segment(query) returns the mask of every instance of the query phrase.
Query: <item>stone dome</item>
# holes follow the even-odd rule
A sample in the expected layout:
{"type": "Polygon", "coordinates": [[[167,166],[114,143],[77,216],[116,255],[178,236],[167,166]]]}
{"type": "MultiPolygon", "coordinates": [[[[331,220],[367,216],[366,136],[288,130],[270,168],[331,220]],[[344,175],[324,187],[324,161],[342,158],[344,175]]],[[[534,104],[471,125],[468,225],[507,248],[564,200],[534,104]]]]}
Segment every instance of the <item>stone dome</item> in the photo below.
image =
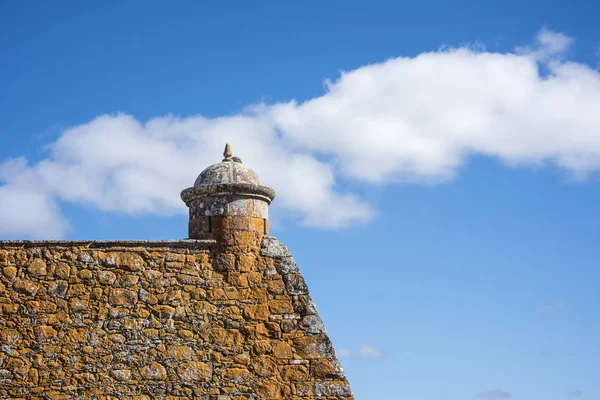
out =
{"type": "Polygon", "coordinates": [[[251,169],[243,164],[240,158],[232,156],[230,145],[227,143],[223,154],[224,158],[220,163],[214,164],[208,167],[199,175],[194,184],[194,187],[208,185],[231,184],[242,184],[261,185],[261,181],[255,172],[251,169]]]}
{"type": "Polygon", "coordinates": [[[254,171],[241,163],[241,160],[234,158],[226,159],[219,163],[209,166],[199,175],[194,184],[195,187],[204,185],[225,184],[237,184],[241,183],[246,184],[261,185],[261,181],[254,171]]]}

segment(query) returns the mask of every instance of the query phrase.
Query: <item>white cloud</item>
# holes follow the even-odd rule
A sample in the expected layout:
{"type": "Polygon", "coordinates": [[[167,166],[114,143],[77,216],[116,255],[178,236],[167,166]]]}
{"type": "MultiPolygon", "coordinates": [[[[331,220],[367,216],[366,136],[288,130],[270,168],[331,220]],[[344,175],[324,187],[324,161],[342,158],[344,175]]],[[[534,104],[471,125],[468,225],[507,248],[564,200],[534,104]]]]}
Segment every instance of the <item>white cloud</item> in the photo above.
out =
{"type": "Polygon", "coordinates": [[[0,164],[0,181],[7,181],[11,182],[0,187],[0,237],[7,237],[14,236],[28,238],[44,237],[50,239],[63,237],[70,225],[63,216],[54,198],[46,190],[34,172],[26,166],[26,162],[22,157],[0,164]]]}
{"type": "Polygon", "coordinates": [[[366,344],[362,344],[359,350],[359,354],[361,358],[372,359],[381,359],[385,356],[383,352],[378,348],[374,346],[366,344]]]}
{"type": "Polygon", "coordinates": [[[488,391],[477,394],[476,399],[496,400],[508,399],[513,398],[511,394],[505,391],[501,390],[491,390],[489,391],[488,391]]]}
{"type": "Polygon", "coordinates": [[[330,84],[328,94],[299,105],[292,103],[275,105],[273,112],[279,127],[294,144],[312,152],[323,152],[334,157],[340,170],[351,178],[373,183],[401,180],[418,181],[440,181],[453,177],[469,155],[484,155],[500,159],[507,163],[536,165],[550,163],[566,168],[581,176],[600,169],[600,114],[593,110],[600,109],[600,73],[582,64],[558,61],[555,57],[559,49],[565,50],[565,41],[553,38],[561,35],[542,32],[538,37],[538,46],[531,53],[509,54],[478,52],[463,48],[421,54],[414,58],[397,58],[342,74],[340,80],[330,84]],[[542,79],[538,67],[540,53],[545,54],[545,66],[551,74],[542,79]]]}
{"type": "Polygon", "coordinates": [[[366,344],[362,344],[357,352],[351,349],[341,348],[336,350],[337,355],[341,358],[345,358],[347,359],[351,358],[372,359],[382,359],[386,357],[382,350],[372,345],[366,344]]]}
{"type": "MultiPolygon", "coordinates": [[[[277,205],[283,210],[301,217],[304,224],[335,228],[350,223],[368,220],[372,214],[372,209],[352,194],[341,193],[334,190],[335,178],[332,167],[303,152],[287,150],[277,139],[275,129],[262,118],[244,115],[210,120],[200,116],[182,119],[169,116],[153,119],[144,124],[129,115],[102,115],[88,123],[66,130],[58,140],[48,146],[49,157],[34,165],[27,166],[24,160],[10,160],[3,164],[6,170],[18,163],[22,170],[17,174],[7,172],[2,178],[10,187],[30,186],[28,180],[38,182],[37,187],[40,193],[51,194],[62,201],[88,205],[103,211],[130,214],[144,213],[162,215],[184,214],[188,210],[179,196],[181,190],[192,185],[197,175],[208,165],[220,161],[223,145],[227,140],[231,143],[235,154],[243,157],[245,163],[253,167],[265,183],[277,189],[277,205]]],[[[11,234],[19,236],[23,233],[14,229],[11,234]]],[[[44,232],[34,231],[34,235],[45,236],[44,232]]]]}
{"type": "Polygon", "coordinates": [[[536,46],[532,47],[520,47],[516,49],[518,53],[526,54],[535,58],[536,59],[544,61],[554,57],[561,57],[565,51],[566,51],[574,44],[574,39],[561,33],[551,31],[546,28],[542,28],[536,35],[536,46]]]}
{"type": "MultiPolygon", "coordinates": [[[[207,165],[217,161],[225,141],[231,142],[235,154],[256,170],[265,183],[278,191],[274,213],[295,217],[308,226],[335,228],[369,221],[376,212],[358,194],[339,189],[340,179],[371,184],[402,182],[442,182],[454,177],[470,155],[489,156],[510,165],[555,165],[582,179],[600,168],[600,73],[586,65],[564,60],[573,38],[544,29],[537,34],[535,46],[522,47],[512,53],[486,53],[483,46],[465,46],[420,54],[413,58],[396,58],[342,73],[338,80],[328,81],[326,94],[308,101],[253,105],[237,115],[209,119],[199,115],[182,119],[170,115],[143,122],[124,114],[100,116],[92,121],[66,130],[56,142],[50,144],[48,158],[31,166],[19,160],[19,174],[3,173],[0,202],[16,201],[9,215],[0,215],[0,236],[61,236],[67,227],[56,200],[86,205],[108,212],[168,215],[186,213],[178,192],[192,184],[197,174],[207,165]],[[35,221],[29,217],[27,204],[17,201],[20,195],[37,204],[35,221]],[[30,223],[15,224],[20,217],[30,218],[30,223]]],[[[7,161],[1,169],[8,170],[16,161],[7,161]]]]}

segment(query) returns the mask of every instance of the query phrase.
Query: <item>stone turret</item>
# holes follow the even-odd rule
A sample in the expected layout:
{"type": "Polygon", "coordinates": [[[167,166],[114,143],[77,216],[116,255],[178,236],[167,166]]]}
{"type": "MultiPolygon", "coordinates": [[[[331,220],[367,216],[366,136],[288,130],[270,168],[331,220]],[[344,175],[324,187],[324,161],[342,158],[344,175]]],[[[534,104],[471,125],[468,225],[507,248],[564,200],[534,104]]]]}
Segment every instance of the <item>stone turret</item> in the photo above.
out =
{"type": "Polygon", "coordinates": [[[273,190],[262,185],[256,174],[231,155],[230,147],[226,146],[224,160],[203,170],[192,188],[182,191],[182,198],[190,208],[189,239],[148,241],[0,241],[0,354],[0,399],[65,399],[69,398],[249,400],[354,400],[352,391],[302,275],[288,248],[276,238],[267,234],[268,207],[275,194],[273,190]]]}
{"type": "Polygon", "coordinates": [[[262,185],[260,180],[254,171],[243,164],[240,158],[232,156],[230,145],[226,144],[223,160],[206,168],[198,177],[193,186],[182,191],[181,198],[189,208],[189,219],[188,230],[190,239],[221,239],[226,232],[232,230],[254,232],[261,236],[268,233],[268,207],[275,196],[275,190],[262,185]]]}

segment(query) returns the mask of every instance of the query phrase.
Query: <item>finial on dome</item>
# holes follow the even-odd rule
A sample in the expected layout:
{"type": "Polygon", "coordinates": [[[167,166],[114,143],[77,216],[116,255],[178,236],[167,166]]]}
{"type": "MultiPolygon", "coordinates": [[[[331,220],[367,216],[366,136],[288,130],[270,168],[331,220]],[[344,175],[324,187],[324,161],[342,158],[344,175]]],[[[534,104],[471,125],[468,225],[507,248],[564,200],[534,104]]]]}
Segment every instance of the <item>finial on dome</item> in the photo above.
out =
{"type": "Polygon", "coordinates": [[[223,161],[227,161],[231,160],[232,156],[232,152],[229,143],[226,143],[226,145],[223,154],[224,158],[223,161]]]}

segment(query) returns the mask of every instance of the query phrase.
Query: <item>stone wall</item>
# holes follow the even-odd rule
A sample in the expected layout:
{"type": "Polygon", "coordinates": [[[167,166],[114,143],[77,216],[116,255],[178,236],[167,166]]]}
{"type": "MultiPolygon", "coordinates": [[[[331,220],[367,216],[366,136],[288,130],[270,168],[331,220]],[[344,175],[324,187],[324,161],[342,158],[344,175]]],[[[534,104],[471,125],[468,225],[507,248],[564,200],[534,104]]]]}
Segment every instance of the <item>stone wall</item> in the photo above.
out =
{"type": "Polygon", "coordinates": [[[0,242],[0,398],[55,399],[149,399],[153,398],[176,399],[351,399],[352,393],[300,273],[286,247],[272,236],[242,236],[246,233],[231,236],[226,245],[210,241],[145,242],[0,242]]]}

